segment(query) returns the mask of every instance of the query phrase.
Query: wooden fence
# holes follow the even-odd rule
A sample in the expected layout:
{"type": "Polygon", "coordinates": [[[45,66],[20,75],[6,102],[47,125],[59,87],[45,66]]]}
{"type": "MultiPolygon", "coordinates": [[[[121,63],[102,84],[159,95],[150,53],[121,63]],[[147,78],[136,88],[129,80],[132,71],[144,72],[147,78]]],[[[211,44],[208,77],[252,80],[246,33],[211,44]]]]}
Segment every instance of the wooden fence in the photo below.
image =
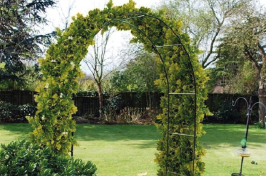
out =
{"type": "Polygon", "coordinates": [[[1,101],[5,101],[15,105],[33,104],[35,103],[34,98],[34,96],[35,92],[31,91],[21,91],[17,90],[5,91],[0,90],[0,99],[1,101]]]}
{"type": "MultiPolygon", "coordinates": [[[[114,96],[104,96],[104,107],[111,107],[115,109],[120,110],[126,107],[138,108],[140,111],[144,111],[147,107],[148,108],[156,110],[156,109],[160,109],[160,97],[163,95],[159,93],[143,93],[128,92],[124,93],[120,93],[114,96]]],[[[99,107],[98,97],[87,96],[81,95],[83,96],[74,96],[74,101],[78,111],[76,115],[81,116],[85,114],[91,114],[98,117],[99,107]]]]}
{"type": "MultiPolygon", "coordinates": [[[[141,93],[128,92],[124,93],[121,93],[115,96],[109,97],[111,96],[104,96],[104,105],[114,105],[115,103],[116,108],[121,109],[125,107],[130,107],[137,108],[141,110],[148,108],[156,110],[160,109],[160,97],[164,94],[158,93],[141,93]]],[[[99,111],[99,106],[97,94],[96,95],[83,95],[79,96],[78,94],[73,97],[74,102],[77,107],[78,111],[75,115],[81,116],[85,114],[97,115],[99,111]]],[[[16,91],[0,91],[0,100],[8,102],[16,105],[31,104],[35,104],[34,99],[35,92],[29,91],[20,91],[14,90],[16,91]]],[[[208,99],[205,103],[211,112],[214,113],[223,106],[230,104],[239,97],[244,97],[249,100],[250,95],[228,94],[208,94],[208,99]]],[[[236,104],[236,108],[240,110],[242,109],[246,109],[245,101],[240,101],[236,104]]],[[[251,96],[254,103],[259,100],[257,96],[251,96]]]]}

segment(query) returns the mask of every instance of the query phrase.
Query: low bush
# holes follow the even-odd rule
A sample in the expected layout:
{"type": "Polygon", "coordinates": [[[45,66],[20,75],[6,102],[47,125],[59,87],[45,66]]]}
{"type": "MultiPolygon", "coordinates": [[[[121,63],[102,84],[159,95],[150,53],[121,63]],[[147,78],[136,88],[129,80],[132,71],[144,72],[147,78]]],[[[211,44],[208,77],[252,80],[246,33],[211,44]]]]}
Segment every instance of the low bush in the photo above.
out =
{"type": "Polygon", "coordinates": [[[36,111],[36,107],[34,105],[30,104],[26,104],[18,106],[19,112],[20,117],[24,118],[24,120],[26,120],[26,116],[34,116],[36,111]]]}
{"type": "Polygon", "coordinates": [[[0,101],[0,121],[10,121],[14,115],[16,112],[17,114],[17,108],[12,104],[4,101],[0,101]]]}
{"type": "Polygon", "coordinates": [[[85,176],[83,175],[90,176],[96,176],[95,172],[97,169],[95,165],[88,161],[86,164],[79,159],[74,160],[73,158],[69,158],[64,156],[60,156],[56,154],[48,147],[41,148],[39,145],[30,143],[30,142],[24,140],[22,141],[12,142],[7,145],[2,145],[2,148],[0,152],[0,176],[20,176],[24,175],[31,176],[45,176],[49,175],[54,176],[85,176]]]}
{"type": "Polygon", "coordinates": [[[241,123],[242,121],[240,113],[238,112],[236,108],[234,108],[230,102],[225,102],[219,105],[219,109],[215,112],[214,113],[214,120],[219,123],[229,123],[233,124],[237,123],[241,123]]]}
{"type": "Polygon", "coordinates": [[[36,112],[36,108],[34,105],[30,104],[18,105],[20,106],[14,105],[12,104],[4,101],[0,101],[0,121],[5,122],[26,122],[26,116],[34,116],[35,112],[36,112]]]}
{"type": "MultiPolygon", "coordinates": [[[[227,101],[225,101],[219,105],[219,109],[215,112],[213,117],[208,119],[209,120],[212,122],[228,124],[245,124],[247,120],[246,114],[247,112],[246,107],[240,107],[242,108],[232,106],[231,102],[227,101]]],[[[259,121],[258,115],[258,111],[254,110],[253,110],[251,114],[251,117],[249,123],[252,124],[253,124],[259,121]]]]}

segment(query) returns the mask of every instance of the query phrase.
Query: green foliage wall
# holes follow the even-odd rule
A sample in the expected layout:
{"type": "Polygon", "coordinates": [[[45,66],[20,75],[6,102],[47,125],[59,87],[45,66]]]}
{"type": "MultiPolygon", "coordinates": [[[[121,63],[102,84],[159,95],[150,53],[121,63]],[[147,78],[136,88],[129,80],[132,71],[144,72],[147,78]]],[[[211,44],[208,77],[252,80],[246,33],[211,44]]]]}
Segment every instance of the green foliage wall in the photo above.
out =
{"type": "MultiPolygon", "coordinates": [[[[76,112],[76,108],[71,99],[71,95],[77,91],[77,81],[81,74],[79,67],[79,63],[86,55],[88,46],[92,44],[94,36],[102,29],[102,33],[107,31],[108,27],[114,26],[119,30],[130,30],[134,37],[131,42],[139,42],[144,44],[144,49],[149,52],[161,53],[162,60],[158,59],[158,71],[161,78],[156,82],[162,92],[167,93],[168,90],[165,78],[166,74],[168,75],[171,92],[189,92],[193,90],[192,74],[188,58],[180,46],[161,48],[157,50],[155,46],[159,46],[180,43],[180,42],[170,29],[166,25],[170,26],[181,38],[192,58],[192,64],[196,75],[197,85],[197,136],[200,136],[202,127],[199,123],[203,117],[204,101],[207,95],[204,86],[206,79],[202,69],[198,63],[196,55],[189,46],[189,39],[187,35],[181,33],[180,27],[182,22],[176,21],[172,21],[163,16],[163,12],[152,13],[150,9],[146,8],[135,9],[133,0],[122,6],[112,7],[112,1],[110,1],[105,9],[101,11],[97,9],[90,11],[86,17],[79,15],[75,18],[70,26],[64,33],[58,32],[58,38],[57,43],[51,46],[47,52],[46,57],[40,60],[43,77],[42,83],[37,90],[39,94],[36,98],[38,105],[38,109],[35,118],[29,118],[30,124],[31,122],[35,130],[29,135],[32,141],[51,146],[53,150],[60,154],[67,155],[70,149],[70,145],[76,142],[70,134],[76,130],[75,123],[72,119],[72,114],[76,112]],[[157,19],[162,19],[165,23],[157,19]]],[[[171,137],[169,141],[171,145],[172,149],[168,158],[171,164],[171,170],[184,174],[191,175],[191,140],[180,137],[171,137]]],[[[183,123],[186,123],[191,130],[193,123],[193,113],[192,109],[193,99],[185,96],[178,98],[170,98],[171,114],[170,127],[175,132],[184,130],[183,123]]],[[[163,125],[159,126],[162,136],[158,144],[159,153],[156,159],[160,167],[157,175],[165,175],[166,132],[167,112],[166,103],[167,95],[161,99],[161,104],[163,108],[163,113],[159,117],[163,120],[163,125]]],[[[197,142],[197,158],[196,167],[197,173],[202,173],[204,164],[200,160],[203,151],[197,142]]]]}

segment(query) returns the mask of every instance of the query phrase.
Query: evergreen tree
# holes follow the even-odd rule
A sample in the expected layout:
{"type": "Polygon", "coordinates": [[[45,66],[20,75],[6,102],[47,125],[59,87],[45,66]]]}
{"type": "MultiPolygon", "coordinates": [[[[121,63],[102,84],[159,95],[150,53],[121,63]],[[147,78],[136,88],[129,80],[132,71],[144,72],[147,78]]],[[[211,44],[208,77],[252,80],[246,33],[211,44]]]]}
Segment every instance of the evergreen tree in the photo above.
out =
{"type": "Polygon", "coordinates": [[[26,73],[25,61],[35,60],[42,53],[42,46],[46,44],[50,44],[50,39],[53,34],[48,34],[42,35],[38,34],[37,27],[41,24],[45,24],[46,22],[44,15],[48,7],[52,7],[56,2],[53,0],[0,0],[0,62],[5,63],[5,69],[0,70],[0,81],[13,81],[23,83],[23,77],[26,73]]]}

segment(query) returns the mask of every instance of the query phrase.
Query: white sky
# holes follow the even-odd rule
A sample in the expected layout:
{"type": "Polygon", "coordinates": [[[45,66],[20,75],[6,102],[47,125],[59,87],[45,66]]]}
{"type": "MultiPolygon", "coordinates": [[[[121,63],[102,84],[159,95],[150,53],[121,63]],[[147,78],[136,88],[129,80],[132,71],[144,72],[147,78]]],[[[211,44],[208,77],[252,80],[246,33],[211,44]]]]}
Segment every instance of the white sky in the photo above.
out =
{"type": "MultiPolygon", "coordinates": [[[[58,2],[55,8],[48,9],[47,12],[47,19],[51,22],[49,25],[44,27],[44,32],[47,33],[54,31],[55,28],[58,27],[61,29],[63,29],[65,25],[66,18],[68,15],[68,11],[69,7],[73,4],[73,7],[70,12],[69,19],[71,22],[71,17],[76,15],[78,13],[83,14],[85,17],[91,9],[92,10],[96,8],[103,9],[105,6],[109,1],[110,0],[58,0],[58,2]]],[[[122,46],[129,42],[131,34],[130,33],[125,31],[124,32],[118,31],[120,32],[114,32],[112,35],[110,40],[111,46],[108,45],[109,49],[107,50],[110,50],[118,52],[121,50],[122,46]]],[[[135,4],[136,2],[136,7],[138,8],[142,6],[152,8],[157,6],[161,0],[134,0],[135,4]]],[[[129,0],[113,0],[114,7],[115,6],[119,6],[125,4],[129,2],[129,0]]],[[[82,62],[81,63],[81,68],[85,73],[90,74],[90,73],[86,65],[82,62]]],[[[109,60],[109,68],[114,68],[119,61],[110,62],[109,60]]],[[[117,55],[119,54],[113,52],[109,54],[112,55],[117,55]]]]}
{"type": "MultiPolygon", "coordinates": [[[[72,11],[71,9],[70,17],[74,16],[78,13],[80,13],[84,15],[84,16],[88,14],[89,11],[94,9],[96,8],[103,9],[105,6],[109,1],[110,0],[57,0],[58,2],[55,8],[49,8],[47,11],[47,16],[50,21],[52,21],[52,25],[49,26],[50,30],[54,30],[55,27],[60,27],[61,24],[62,26],[62,17],[67,15],[67,9],[68,11],[70,5],[74,3],[72,11]]],[[[158,6],[158,4],[162,1],[169,1],[167,0],[133,0],[138,8],[142,6],[152,8],[158,6]]],[[[129,0],[113,0],[114,7],[115,6],[119,6],[125,4],[129,2],[129,0]]],[[[265,6],[266,6],[266,0],[255,0],[258,1],[265,6]]]]}
{"type": "MultiPolygon", "coordinates": [[[[57,0],[58,2],[55,8],[47,10],[47,19],[52,22],[47,26],[45,26],[44,31],[46,33],[53,31],[57,27],[61,28],[62,29],[65,23],[66,19],[64,19],[68,14],[68,10],[71,4],[74,4],[70,14],[69,20],[71,21],[71,17],[77,15],[75,14],[80,13],[86,16],[90,10],[92,10],[96,8],[103,9],[105,6],[109,1],[110,0],[57,0]]],[[[119,52],[119,51],[123,46],[123,45],[129,41],[129,38],[131,34],[128,32],[123,32],[119,31],[114,33],[111,38],[110,41],[112,49],[111,50],[119,52]]],[[[152,8],[156,7],[162,1],[168,1],[166,0],[133,0],[138,8],[142,6],[152,8]]],[[[129,0],[113,0],[114,7],[115,6],[119,6],[125,4],[129,2],[129,0]]],[[[81,63],[81,67],[84,72],[89,73],[88,70],[85,65],[81,63]]],[[[266,7],[266,0],[258,0],[262,4],[266,7]]]]}
{"type": "MultiPolygon", "coordinates": [[[[57,0],[58,2],[55,8],[51,8],[47,10],[47,15],[48,19],[52,22],[46,30],[49,31],[49,30],[53,31],[55,27],[59,27],[62,26],[63,21],[65,21],[64,16],[67,16],[68,12],[67,12],[72,3],[73,4],[74,4],[72,9],[71,10],[70,17],[74,16],[78,13],[83,14],[85,17],[91,9],[92,10],[96,8],[103,9],[105,6],[109,1],[110,0],[57,0]]],[[[142,6],[151,8],[157,6],[161,0],[134,0],[135,3],[136,1],[136,7],[139,7],[138,8],[142,6]]],[[[115,6],[119,6],[125,4],[129,2],[129,0],[113,0],[114,7],[115,6]]]]}

